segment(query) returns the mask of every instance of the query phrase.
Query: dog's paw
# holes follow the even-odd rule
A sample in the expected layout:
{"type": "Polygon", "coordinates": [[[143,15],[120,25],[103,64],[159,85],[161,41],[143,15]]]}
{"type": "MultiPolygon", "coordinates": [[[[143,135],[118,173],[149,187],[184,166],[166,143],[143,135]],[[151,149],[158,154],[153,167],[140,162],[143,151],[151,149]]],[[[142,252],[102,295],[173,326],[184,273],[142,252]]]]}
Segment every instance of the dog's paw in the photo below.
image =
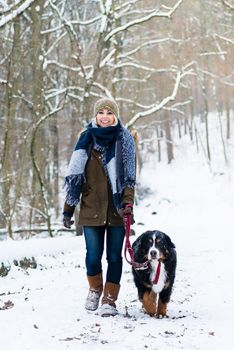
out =
{"type": "Polygon", "coordinates": [[[170,317],[166,314],[163,315],[161,314],[156,313],[156,318],[161,319],[165,318],[169,318],[170,317]]]}
{"type": "Polygon", "coordinates": [[[160,299],[159,299],[156,315],[157,318],[168,318],[167,313],[167,303],[162,303],[160,299]]]}

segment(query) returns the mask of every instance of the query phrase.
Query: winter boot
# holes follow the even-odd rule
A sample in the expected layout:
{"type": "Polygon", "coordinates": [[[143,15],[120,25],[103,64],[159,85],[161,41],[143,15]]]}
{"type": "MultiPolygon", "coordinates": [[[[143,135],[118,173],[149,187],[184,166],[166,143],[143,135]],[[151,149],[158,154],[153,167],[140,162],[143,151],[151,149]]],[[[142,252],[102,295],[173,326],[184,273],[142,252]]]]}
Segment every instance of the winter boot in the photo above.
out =
{"type": "Polygon", "coordinates": [[[89,285],[89,290],[88,295],[86,299],[85,307],[87,310],[94,311],[98,308],[99,302],[103,289],[103,282],[102,273],[99,274],[94,276],[88,276],[87,274],[87,277],[89,285]]]}
{"type": "Polygon", "coordinates": [[[115,284],[110,282],[106,282],[104,289],[104,294],[102,300],[101,312],[101,316],[104,317],[114,316],[118,314],[118,312],[116,308],[115,301],[117,300],[120,288],[120,286],[119,284],[115,284]]]}

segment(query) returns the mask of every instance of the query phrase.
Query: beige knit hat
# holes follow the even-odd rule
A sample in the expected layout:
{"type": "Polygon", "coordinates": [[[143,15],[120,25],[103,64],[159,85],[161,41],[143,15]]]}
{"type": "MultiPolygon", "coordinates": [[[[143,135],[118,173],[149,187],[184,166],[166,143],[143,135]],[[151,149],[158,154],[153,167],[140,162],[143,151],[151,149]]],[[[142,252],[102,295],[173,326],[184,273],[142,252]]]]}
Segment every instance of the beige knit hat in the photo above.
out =
{"type": "Polygon", "coordinates": [[[105,108],[109,110],[118,118],[119,118],[119,109],[117,103],[112,99],[106,98],[102,98],[98,100],[97,100],[94,106],[94,116],[95,118],[99,111],[100,110],[105,108]]]}

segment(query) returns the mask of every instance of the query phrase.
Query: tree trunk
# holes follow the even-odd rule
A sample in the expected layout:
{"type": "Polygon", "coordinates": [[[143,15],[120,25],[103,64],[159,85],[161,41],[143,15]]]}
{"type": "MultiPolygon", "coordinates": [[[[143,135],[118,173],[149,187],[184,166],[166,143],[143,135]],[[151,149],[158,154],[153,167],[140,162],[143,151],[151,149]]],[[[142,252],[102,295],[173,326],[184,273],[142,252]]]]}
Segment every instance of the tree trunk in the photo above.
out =
{"type": "Polygon", "coordinates": [[[204,74],[201,83],[202,94],[204,103],[204,109],[203,116],[205,123],[205,128],[206,142],[206,146],[207,156],[210,163],[211,160],[210,146],[209,139],[209,127],[208,118],[209,110],[208,103],[207,90],[205,77],[204,74]]]}
{"type": "Polygon", "coordinates": [[[231,134],[230,129],[230,109],[228,97],[227,96],[225,101],[226,115],[226,138],[229,139],[230,139],[231,134]]]}
{"type": "Polygon", "coordinates": [[[161,162],[161,136],[162,138],[160,127],[158,126],[156,126],[157,140],[158,157],[158,162],[161,162]]]}
{"type": "Polygon", "coordinates": [[[178,129],[178,135],[180,140],[182,136],[181,133],[181,128],[180,119],[178,118],[176,118],[178,129]]]}
{"type": "MultiPolygon", "coordinates": [[[[33,116],[33,124],[42,116],[44,111],[43,90],[43,71],[42,66],[43,62],[42,43],[41,31],[42,25],[42,16],[44,4],[45,0],[40,0],[31,5],[32,33],[32,39],[31,43],[32,53],[32,70],[33,84],[32,88],[33,116]]],[[[33,169],[32,188],[33,195],[30,206],[30,216],[29,218],[30,226],[34,220],[34,222],[43,222],[44,218],[37,213],[44,212],[42,195],[41,191],[41,187],[34,167],[33,169]],[[36,213],[34,216],[34,207],[36,209],[36,213]]],[[[43,154],[45,144],[45,137],[44,130],[41,129],[37,134],[37,138],[38,139],[34,140],[35,144],[35,153],[37,156],[38,161],[38,165],[41,174],[45,175],[45,160],[43,154]]]]}
{"type": "Polygon", "coordinates": [[[2,177],[3,181],[2,184],[3,208],[4,218],[7,224],[8,233],[10,238],[13,238],[12,225],[12,215],[11,200],[10,202],[11,195],[10,191],[14,183],[14,179],[12,178],[13,168],[13,162],[15,150],[14,145],[15,145],[14,138],[15,123],[16,107],[16,100],[14,96],[17,94],[18,86],[19,69],[20,37],[20,21],[19,17],[15,17],[13,26],[14,30],[13,38],[12,49],[11,55],[9,55],[8,74],[7,84],[6,99],[7,112],[6,117],[6,126],[4,138],[4,144],[1,162],[2,164],[2,177]]]}
{"type": "Polygon", "coordinates": [[[222,141],[223,152],[224,156],[225,164],[228,165],[228,159],[226,150],[225,141],[223,133],[222,118],[222,112],[219,106],[219,103],[217,107],[219,123],[220,129],[221,143],[222,141]]]}
{"type": "Polygon", "coordinates": [[[173,148],[173,143],[171,134],[171,130],[169,117],[169,113],[166,113],[165,116],[164,126],[165,132],[166,141],[167,153],[168,163],[170,164],[173,159],[174,159],[173,148]]]}

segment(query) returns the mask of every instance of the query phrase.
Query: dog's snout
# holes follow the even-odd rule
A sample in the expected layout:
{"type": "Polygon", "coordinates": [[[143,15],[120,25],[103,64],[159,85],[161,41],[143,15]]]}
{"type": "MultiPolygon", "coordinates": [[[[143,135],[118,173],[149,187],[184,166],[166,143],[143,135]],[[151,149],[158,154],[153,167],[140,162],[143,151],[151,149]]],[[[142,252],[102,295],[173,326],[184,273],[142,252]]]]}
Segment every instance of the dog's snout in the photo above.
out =
{"type": "Polygon", "coordinates": [[[155,250],[151,250],[150,252],[151,258],[156,258],[157,256],[157,251],[155,250]]]}

